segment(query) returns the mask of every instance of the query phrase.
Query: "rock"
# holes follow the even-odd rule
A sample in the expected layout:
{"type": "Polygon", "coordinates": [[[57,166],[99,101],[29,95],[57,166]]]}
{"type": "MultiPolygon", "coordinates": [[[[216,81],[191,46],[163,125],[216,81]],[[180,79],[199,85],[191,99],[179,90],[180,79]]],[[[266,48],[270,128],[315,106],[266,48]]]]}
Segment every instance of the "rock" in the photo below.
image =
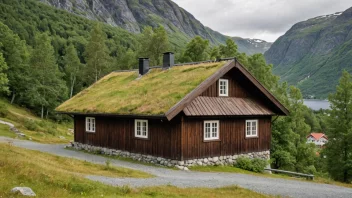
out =
{"type": "Polygon", "coordinates": [[[36,195],[32,189],[28,187],[16,187],[12,189],[11,192],[14,193],[18,193],[24,196],[36,196],[36,195]]]}
{"type": "Polygon", "coordinates": [[[61,139],[67,139],[65,137],[61,136],[58,137],[61,139]]]}
{"type": "Polygon", "coordinates": [[[184,170],[185,167],[183,166],[175,165],[175,167],[181,170],[184,170]]]}
{"type": "Polygon", "coordinates": [[[177,160],[171,160],[171,164],[175,165],[179,162],[177,160]]]}
{"type": "Polygon", "coordinates": [[[206,158],[204,158],[203,161],[204,163],[208,163],[206,162],[210,161],[206,158]]]}
{"type": "Polygon", "coordinates": [[[220,159],[217,157],[213,157],[212,161],[215,162],[216,162],[220,159]]]}
{"type": "Polygon", "coordinates": [[[190,170],[186,167],[184,167],[183,169],[184,171],[188,171],[190,170]]]}
{"type": "Polygon", "coordinates": [[[162,159],[163,158],[159,157],[157,159],[158,162],[162,161],[162,159]]]}
{"type": "Polygon", "coordinates": [[[197,161],[197,165],[202,166],[204,164],[200,161],[197,161]]]}
{"type": "Polygon", "coordinates": [[[23,137],[27,136],[23,133],[18,133],[19,136],[23,137]]]}
{"type": "Polygon", "coordinates": [[[183,166],[184,165],[184,161],[178,161],[178,165],[183,166]]]}

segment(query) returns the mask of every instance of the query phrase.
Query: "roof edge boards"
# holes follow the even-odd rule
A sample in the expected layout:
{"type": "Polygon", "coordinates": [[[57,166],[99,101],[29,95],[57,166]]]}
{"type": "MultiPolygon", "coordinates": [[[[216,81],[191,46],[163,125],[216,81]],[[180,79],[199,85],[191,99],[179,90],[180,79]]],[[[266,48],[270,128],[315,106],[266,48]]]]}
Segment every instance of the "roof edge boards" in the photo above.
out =
{"type": "Polygon", "coordinates": [[[199,85],[192,91],[185,96],[185,97],[172,107],[165,113],[165,115],[169,121],[172,119],[185,108],[185,106],[205,90],[219,78],[236,66],[236,59],[232,59],[232,61],[227,62],[224,66],[215,73],[209,77],[199,85]]]}

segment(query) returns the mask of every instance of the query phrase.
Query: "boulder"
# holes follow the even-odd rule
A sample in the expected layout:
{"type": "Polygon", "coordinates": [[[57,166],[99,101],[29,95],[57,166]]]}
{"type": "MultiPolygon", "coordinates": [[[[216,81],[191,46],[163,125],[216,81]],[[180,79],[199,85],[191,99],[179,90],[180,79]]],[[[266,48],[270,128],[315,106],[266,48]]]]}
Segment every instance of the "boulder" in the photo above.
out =
{"type": "Polygon", "coordinates": [[[11,192],[14,193],[18,193],[24,196],[36,196],[36,195],[32,189],[28,187],[16,187],[12,189],[11,192]]]}

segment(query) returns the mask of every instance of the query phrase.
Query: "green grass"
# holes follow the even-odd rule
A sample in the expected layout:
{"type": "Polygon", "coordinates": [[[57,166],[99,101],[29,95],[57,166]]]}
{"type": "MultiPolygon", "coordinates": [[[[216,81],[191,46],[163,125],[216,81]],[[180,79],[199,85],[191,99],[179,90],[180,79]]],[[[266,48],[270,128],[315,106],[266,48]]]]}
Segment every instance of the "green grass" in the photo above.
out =
{"type": "MultiPolygon", "coordinates": [[[[0,113],[0,119],[14,124],[14,126],[27,136],[23,139],[30,139],[37,142],[46,143],[67,143],[73,140],[73,133],[68,130],[73,128],[73,122],[62,123],[58,123],[50,120],[43,120],[39,118],[26,109],[16,105],[12,105],[4,99],[0,99],[1,112],[0,113]],[[60,138],[61,135],[64,139],[60,138]]],[[[0,124],[0,136],[5,136],[13,138],[17,136],[5,125],[0,124]]]]}
{"type": "Polygon", "coordinates": [[[114,177],[147,177],[151,176],[141,172],[116,167],[107,169],[104,165],[96,165],[86,162],[47,154],[15,147],[8,144],[0,144],[0,197],[20,197],[9,192],[13,187],[20,186],[24,186],[32,188],[38,197],[63,197],[67,198],[90,197],[94,198],[97,197],[236,197],[240,198],[249,197],[259,198],[266,197],[270,197],[234,186],[216,189],[198,188],[189,188],[183,189],[170,186],[164,186],[134,189],[127,186],[121,187],[115,187],[92,181],[84,178],[84,175],[90,174],[111,176],[114,177]]]}
{"type": "Polygon", "coordinates": [[[169,169],[178,170],[180,170],[174,167],[166,167],[159,165],[151,163],[144,162],[140,161],[134,160],[131,158],[119,156],[113,156],[105,155],[89,152],[85,150],[77,150],[73,148],[69,148],[68,146],[67,150],[70,150],[80,152],[86,153],[92,155],[100,155],[105,157],[109,159],[114,159],[129,162],[143,165],[155,167],[160,167],[169,169]]]}
{"type": "Polygon", "coordinates": [[[137,79],[138,75],[136,71],[128,72],[117,72],[109,74],[87,89],[81,92],[71,99],[67,101],[57,108],[57,111],[67,112],[102,113],[131,114],[158,115],[162,115],[200,84],[202,82],[226,64],[223,62],[219,63],[209,63],[190,66],[174,67],[168,70],[155,69],[141,78],[137,79]]]}
{"type": "Polygon", "coordinates": [[[287,175],[281,174],[258,173],[253,173],[255,172],[248,171],[231,166],[194,166],[196,167],[192,167],[189,169],[193,171],[208,172],[220,172],[233,173],[248,174],[256,176],[273,178],[290,179],[319,183],[329,184],[334,185],[352,188],[352,184],[349,184],[335,181],[329,178],[327,178],[315,176],[313,181],[309,180],[304,179],[306,178],[292,177],[287,175]]]}
{"type": "Polygon", "coordinates": [[[6,125],[0,124],[0,136],[10,137],[13,138],[17,137],[17,136],[14,132],[10,131],[10,127],[6,125]]]}

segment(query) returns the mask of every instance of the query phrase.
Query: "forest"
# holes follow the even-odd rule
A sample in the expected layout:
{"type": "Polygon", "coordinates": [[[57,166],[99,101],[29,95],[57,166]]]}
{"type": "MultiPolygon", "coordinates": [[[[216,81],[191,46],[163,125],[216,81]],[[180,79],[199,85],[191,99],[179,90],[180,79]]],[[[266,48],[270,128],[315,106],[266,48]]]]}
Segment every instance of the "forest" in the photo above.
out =
{"type": "Polygon", "coordinates": [[[331,110],[313,112],[304,105],[302,95],[298,88],[279,81],[279,77],[272,74],[272,65],[267,64],[262,54],[247,55],[238,51],[237,46],[232,39],[228,39],[225,45],[215,46],[198,36],[194,38],[184,46],[176,45],[170,42],[169,34],[162,26],[154,27],[145,27],[141,34],[132,34],[118,27],[112,27],[102,23],[88,20],[31,0],[3,0],[7,3],[0,3],[0,90],[3,98],[7,98],[10,102],[27,108],[39,115],[44,119],[51,119],[59,121],[67,118],[56,114],[54,110],[59,104],[71,97],[112,71],[137,68],[138,57],[149,57],[152,65],[161,65],[162,52],[175,51],[177,63],[215,60],[219,58],[235,57],[268,89],[289,109],[291,115],[284,117],[275,117],[273,121],[271,157],[271,164],[273,168],[316,174],[345,182],[352,182],[352,147],[349,143],[352,138],[352,80],[350,74],[344,72],[335,93],[330,95],[331,110]],[[330,140],[324,149],[317,149],[314,145],[306,143],[306,138],[310,132],[324,131],[330,140]]]}

